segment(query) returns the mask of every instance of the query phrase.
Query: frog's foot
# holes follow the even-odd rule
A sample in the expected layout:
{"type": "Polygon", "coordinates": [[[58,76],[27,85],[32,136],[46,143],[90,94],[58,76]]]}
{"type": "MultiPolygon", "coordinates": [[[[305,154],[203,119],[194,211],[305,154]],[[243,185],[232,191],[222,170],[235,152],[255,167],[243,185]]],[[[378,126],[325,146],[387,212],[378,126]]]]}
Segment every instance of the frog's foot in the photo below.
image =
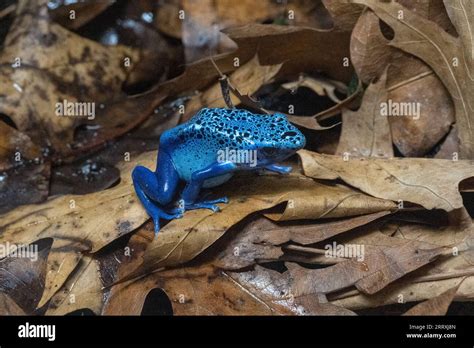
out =
{"type": "Polygon", "coordinates": [[[265,169],[270,171],[285,175],[290,173],[292,171],[292,167],[290,166],[284,166],[272,164],[267,166],[266,165],[265,169]]]}
{"type": "Polygon", "coordinates": [[[155,236],[159,231],[160,229],[160,219],[170,220],[182,218],[183,214],[179,211],[172,213],[168,213],[156,206],[148,206],[147,210],[154,223],[155,236]]]}
{"type": "Polygon", "coordinates": [[[188,210],[205,209],[209,209],[215,212],[221,211],[220,210],[219,206],[216,205],[219,203],[223,203],[227,204],[229,201],[227,197],[222,197],[217,199],[211,200],[205,200],[197,202],[191,203],[185,203],[182,199],[179,203],[179,207],[176,208],[172,210],[172,213],[178,214],[183,213],[188,210]]]}

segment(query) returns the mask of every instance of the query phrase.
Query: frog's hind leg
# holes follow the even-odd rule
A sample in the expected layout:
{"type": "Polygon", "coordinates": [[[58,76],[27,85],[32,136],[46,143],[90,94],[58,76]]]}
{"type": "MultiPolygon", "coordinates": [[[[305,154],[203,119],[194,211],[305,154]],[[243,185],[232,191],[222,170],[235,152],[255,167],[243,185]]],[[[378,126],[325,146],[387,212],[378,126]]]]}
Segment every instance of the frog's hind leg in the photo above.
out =
{"type": "Polygon", "coordinates": [[[187,185],[183,191],[179,209],[182,211],[186,210],[201,209],[201,208],[210,209],[216,212],[220,210],[216,203],[228,203],[227,197],[222,197],[218,199],[206,201],[201,201],[197,202],[197,199],[204,182],[209,179],[226,174],[231,173],[237,168],[234,162],[223,162],[221,163],[216,163],[202,170],[194,172],[192,175],[191,180],[187,185]]]}
{"type": "Polygon", "coordinates": [[[171,202],[176,192],[179,181],[179,177],[168,155],[163,152],[158,155],[157,168],[156,172],[152,172],[147,168],[140,166],[135,167],[132,173],[132,178],[136,193],[150,217],[154,220],[156,234],[160,228],[159,218],[170,220],[183,216],[180,212],[173,214],[166,213],[162,208],[171,202]]]}

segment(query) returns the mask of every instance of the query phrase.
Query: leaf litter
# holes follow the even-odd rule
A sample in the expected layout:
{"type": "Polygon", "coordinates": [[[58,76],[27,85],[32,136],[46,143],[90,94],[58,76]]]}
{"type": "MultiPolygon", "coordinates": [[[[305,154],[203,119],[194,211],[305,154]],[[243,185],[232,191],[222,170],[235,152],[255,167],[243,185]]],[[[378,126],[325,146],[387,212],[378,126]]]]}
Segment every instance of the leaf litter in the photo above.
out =
{"type": "MultiPolygon", "coordinates": [[[[181,0],[150,8],[145,2],[133,9],[105,2],[101,7],[88,3],[78,9],[79,20],[73,23],[65,17],[70,7],[62,4],[55,10],[47,10],[46,1],[22,1],[5,16],[14,17],[0,53],[0,133],[0,161],[2,197],[17,204],[6,207],[0,217],[0,245],[42,246],[36,261],[14,258],[10,249],[3,254],[0,266],[0,309],[3,315],[33,314],[62,315],[86,308],[99,315],[140,315],[147,310],[145,300],[160,288],[174,315],[357,315],[362,309],[377,308],[382,315],[385,305],[403,302],[420,302],[403,314],[444,315],[453,301],[470,301],[474,297],[472,205],[473,157],[469,122],[472,61],[470,36],[471,3],[460,0],[411,4],[405,1],[378,2],[370,0],[323,1],[323,6],[308,6],[302,1],[290,1],[287,8],[265,0],[257,13],[252,2],[229,2],[237,15],[229,17],[222,4],[183,2],[189,12],[187,22],[173,22],[181,0]],[[226,107],[218,77],[227,73],[232,87],[231,104],[264,112],[261,102],[270,103],[270,109],[282,109],[296,125],[302,126],[309,146],[288,161],[295,170],[289,175],[243,173],[209,193],[229,196],[230,202],[217,213],[204,210],[188,211],[182,219],[169,221],[155,238],[152,223],[134,193],[130,173],[137,163],[153,169],[158,153],[152,147],[163,130],[188,119],[202,107],[226,107]],[[83,29],[97,22],[102,13],[131,15],[143,44],[102,44],[84,36],[83,29]],[[259,91],[269,85],[279,85],[283,94],[306,89],[333,104],[306,115],[295,115],[290,105],[258,99],[259,91]],[[55,185],[58,178],[51,170],[70,173],[73,167],[102,160],[117,168],[110,178],[99,176],[100,183],[84,181],[85,188],[78,191],[55,185]],[[56,117],[54,104],[63,99],[101,104],[95,120],[56,117]],[[419,119],[382,117],[382,103],[422,103],[419,119]],[[328,132],[336,134],[330,154],[315,142],[325,140],[328,132]],[[139,9],[146,11],[147,30],[143,30],[139,9]],[[286,19],[288,7],[298,13],[297,20],[286,19]],[[150,87],[152,69],[159,71],[160,78],[150,87]],[[123,87],[132,88],[149,87],[128,96],[123,87]],[[179,74],[172,65],[181,60],[184,66],[179,74]],[[159,49],[149,44],[150,37],[160,41],[159,49]],[[135,66],[143,59],[151,64],[148,68],[135,66]],[[169,105],[172,116],[165,116],[164,106],[169,105]],[[38,51],[26,49],[34,41],[38,51]],[[216,20],[221,33],[208,20],[216,20]],[[403,20],[395,16],[402,9],[403,20]],[[131,66],[122,64],[129,57],[131,66]]],[[[167,305],[164,301],[156,311],[163,314],[167,305]]],[[[312,99],[297,102],[317,107],[312,99]]]]}

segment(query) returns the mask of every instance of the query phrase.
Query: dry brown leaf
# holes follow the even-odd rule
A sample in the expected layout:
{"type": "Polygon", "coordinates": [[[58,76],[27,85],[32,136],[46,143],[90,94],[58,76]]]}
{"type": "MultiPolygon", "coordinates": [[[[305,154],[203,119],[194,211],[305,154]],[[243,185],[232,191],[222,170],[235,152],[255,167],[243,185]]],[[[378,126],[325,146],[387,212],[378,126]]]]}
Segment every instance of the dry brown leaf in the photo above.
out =
{"type": "MultiPolygon", "coordinates": [[[[380,28],[379,18],[370,9],[361,16],[353,32],[351,40],[351,58],[358,76],[366,83],[380,76],[390,62],[390,67],[388,71],[388,99],[395,105],[419,105],[418,114],[401,117],[389,117],[390,124],[394,143],[403,155],[409,157],[420,157],[424,155],[436,145],[448,131],[450,126],[454,121],[454,109],[448,93],[439,79],[423,61],[404,52],[389,46],[389,40],[384,37],[380,28]]],[[[426,18],[437,21],[447,28],[446,22],[450,23],[443,6],[437,6],[441,2],[425,1],[403,1],[403,4],[426,18]]]]}
{"type": "Polygon", "coordinates": [[[182,25],[183,21],[179,19],[180,4],[180,0],[165,0],[156,8],[155,13],[153,24],[159,31],[169,36],[177,39],[181,39],[182,35],[182,25]]]}
{"type": "MultiPolygon", "coordinates": [[[[230,75],[229,79],[231,84],[238,89],[241,94],[251,96],[262,86],[268,83],[273,79],[280,69],[283,64],[279,64],[271,66],[261,66],[257,55],[255,57],[230,75]]],[[[219,108],[227,106],[222,95],[220,83],[216,83],[201,94],[190,99],[186,106],[185,113],[183,116],[183,121],[187,120],[190,118],[203,107],[219,108]]],[[[231,94],[230,96],[233,104],[237,106],[241,102],[235,95],[231,94]]]]}
{"type": "Polygon", "coordinates": [[[360,157],[386,157],[390,158],[394,156],[388,117],[381,114],[381,104],[387,101],[386,76],[386,71],[376,83],[371,84],[366,90],[360,107],[357,111],[343,110],[342,117],[342,128],[341,135],[336,153],[340,155],[360,157]]]}
{"type": "Polygon", "coordinates": [[[440,295],[421,303],[416,305],[402,315],[408,316],[425,315],[446,315],[447,311],[455,296],[460,284],[459,285],[448,290],[440,295]]]}
{"type": "MultiPolygon", "coordinates": [[[[227,315],[252,314],[270,314],[275,313],[288,314],[292,313],[281,306],[270,308],[256,297],[246,292],[226,274],[208,263],[206,263],[154,273],[130,283],[122,283],[114,285],[111,289],[102,314],[109,315],[137,315],[141,313],[146,296],[154,288],[162,288],[170,299],[173,309],[174,315],[203,315],[216,314],[227,315]]],[[[135,269],[140,263],[143,255],[149,243],[149,238],[153,236],[153,224],[147,224],[136,234],[132,237],[128,245],[132,249],[131,257],[122,261],[118,268],[117,277],[121,278],[135,269]]]]}
{"type": "Polygon", "coordinates": [[[234,233],[231,240],[228,240],[224,249],[219,252],[214,259],[213,263],[216,267],[229,270],[242,268],[250,266],[261,260],[278,260],[283,254],[281,245],[290,241],[299,244],[313,244],[330,238],[386,216],[391,212],[381,212],[328,222],[323,222],[316,224],[278,225],[265,218],[260,218],[251,222],[241,229],[238,233],[234,233]]]}
{"type": "MultiPolygon", "coordinates": [[[[121,165],[122,180],[118,185],[107,190],[87,195],[67,195],[51,199],[41,205],[27,205],[1,216],[0,242],[30,243],[42,238],[53,238],[53,246],[48,258],[47,276],[41,306],[60,288],[69,275],[76,267],[84,252],[95,252],[119,237],[135,229],[149,218],[135,195],[130,175],[132,168],[138,163],[153,168],[157,152],[149,152],[121,165]]],[[[273,213],[272,217],[279,220],[306,219],[325,217],[336,217],[365,214],[394,209],[396,205],[392,202],[373,198],[340,186],[325,186],[302,176],[292,175],[288,177],[270,176],[254,177],[251,182],[244,178],[242,183],[233,188],[229,184],[222,187],[221,193],[229,194],[232,203],[222,207],[223,213],[213,214],[209,211],[201,210],[187,212],[185,219],[172,221],[164,227],[147,252],[143,267],[149,269],[183,263],[193,258],[208,247],[230,227],[251,213],[292,200],[292,205],[280,213],[273,213]]]]}
{"type": "Polygon", "coordinates": [[[45,315],[64,315],[73,311],[87,308],[97,314],[100,314],[103,304],[104,297],[102,287],[99,264],[96,260],[89,256],[83,256],[80,262],[72,274],[68,278],[61,290],[54,295],[48,305],[48,309],[45,315]]]}
{"type": "MultiPolygon", "coordinates": [[[[241,285],[244,289],[253,294],[258,294],[258,298],[265,302],[268,306],[281,305],[291,310],[294,314],[303,315],[356,315],[352,311],[321,301],[318,293],[304,294],[300,294],[296,288],[298,282],[289,271],[282,273],[272,270],[267,269],[257,265],[253,271],[245,272],[229,272],[230,276],[241,285]]],[[[292,265],[292,269],[300,266],[292,265]]]]}
{"type": "Polygon", "coordinates": [[[349,0],[340,0],[336,1],[330,0],[323,0],[324,5],[331,15],[334,22],[335,29],[342,31],[351,31],[356,23],[363,10],[361,6],[354,4],[349,0]]]}
{"type": "MultiPolygon", "coordinates": [[[[397,243],[389,246],[385,245],[379,247],[374,245],[368,250],[360,248],[361,254],[351,259],[323,269],[308,270],[296,267],[288,268],[295,282],[296,294],[301,295],[319,293],[328,293],[354,286],[360,291],[367,294],[374,294],[393,282],[407,274],[431,262],[442,253],[445,249],[426,243],[406,241],[401,244],[397,243]]],[[[361,244],[350,244],[356,246],[361,244]]]]}
{"type": "Polygon", "coordinates": [[[183,0],[179,1],[168,1],[161,4],[157,9],[155,24],[159,30],[173,37],[182,39],[185,49],[187,63],[207,57],[210,53],[214,54],[234,48],[234,44],[224,35],[220,33],[221,29],[253,23],[259,23],[277,16],[284,9],[281,5],[269,0],[263,0],[256,2],[252,0],[244,0],[240,1],[228,0],[213,1],[207,0],[196,1],[192,0],[183,0]],[[179,16],[181,9],[185,13],[184,19],[179,16]]]}
{"type": "MultiPolygon", "coordinates": [[[[390,304],[405,303],[417,301],[423,301],[440,295],[444,292],[457,286],[464,278],[464,276],[459,277],[441,278],[433,281],[415,282],[411,279],[403,279],[388,286],[377,293],[369,296],[365,294],[362,294],[357,291],[348,291],[345,293],[339,293],[337,298],[333,298],[329,297],[330,303],[350,309],[355,310],[366,308],[374,308],[390,304]]],[[[455,300],[464,301],[472,301],[474,297],[474,277],[471,276],[462,283],[457,293],[455,300]]]]}
{"type": "Polygon", "coordinates": [[[107,252],[94,255],[93,257],[89,256],[84,256],[60,291],[56,293],[48,304],[46,315],[59,315],[69,313],[73,311],[86,308],[92,311],[97,315],[101,314],[104,308],[105,304],[113,294],[126,284],[121,284],[117,285],[112,288],[104,287],[109,285],[119,278],[121,274],[125,274],[137,267],[136,262],[143,253],[147,246],[153,238],[154,234],[153,222],[150,222],[142,226],[130,239],[127,245],[122,248],[118,243],[116,248],[110,248],[107,252]]]}
{"type": "Polygon", "coordinates": [[[171,300],[174,315],[268,315],[283,314],[288,315],[292,312],[283,306],[276,303],[269,303],[260,298],[262,294],[245,291],[240,284],[232,279],[227,274],[208,265],[179,268],[155,273],[127,285],[114,293],[104,309],[104,315],[140,315],[146,295],[154,288],[162,288],[171,300]]]}
{"type": "Polygon", "coordinates": [[[104,314],[111,315],[136,315],[140,313],[146,296],[151,289],[158,288],[163,289],[171,301],[174,315],[288,315],[295,314],[326,315],[354,315],[353,312],[328,303],[320,303],[318,297],[313,295],[297,297],[292,295],[291,290],[292,282],[287,273],[283,274],[257,266],[255,271],[239,273],[221,271],[207,264],[192,266],[157,272],[114,291],[104,310],[104,314]]]}
{"type": "MultiPolygon", "coordinates": [[[[359,80],[356,90],[339,103],[325,110],[318,113],[312,117],[296,116],[292,115],[288,115],[289,120],[294,123],[301,126],[311,129],[319,130],[318,129],[319,126],[318,121],[322,121],[332,117],[340,114],[344,109],[349,109],[354,108],[360,106],[359,97],[363,90],[361,81],[359,80]]],[[[335,153],[335,148],[332,152],[332,154],[335,153]]],[[[334,149],[338,144],[334,144],[334,149]]],[[[325,144],[327,142],[323,142],[323,147],[325,144]]]]}
{"type": "Polygon", "coordinates": [[[342,186],[331,186],[323,185],[303,176],[294,174],[289,176],[280,176],[272,175],[249,178],[245,176],[234,179],[215,192],[216,195],[225,195],[229,197],[230,203],[222,206],[220,213],[213,213],[207,210],[196,210],[186,212],[185,218],[172,221],[162,228],[158,236],[148,247],[143,257],[143,264],[124,279],[129,279],[163,267],[171,267],[188,262],[205,250],[225,233],[232,226],[254,212],[270,208],[283,203],[287,205],[282,212],[267,213],[266,216],[278,221],[352,216],[396,209],[395,202],[375,199],[342,186]]]}
{"type": "MultiPolygon", "coordinates": [[[[454,107],[448,92],[439,79],[428,65],[421,60],[400,50],[396,50],[392,56],[388,79],[389,97],[393,102],[402,103],[419,103],[419,117],[390,117],[390,121],[394,143],[403,155],[410,157],[421,157],[430,151],[447,133],[455,118],[454,107]]],[[[451,33],[456,33],[441,1],[422,1],[400,0],[399,3],[423,17],[436,23],[445,30],[451,33]]]]}
{"type": "Polygon", "coordinates": [[[185,14],[184,20],[179,18],[182,22],[182,40],[185,51],[186,62],[190,63],[215,53],[219,45],[221,38],[221,34],[219,30],[219,22],[215,8],[216,2],[209,0],[194,1],[192,0],[181,0],[180,6],[185,14]]]}
{"type": "MultiPolygon", "coordinates": [[[[146,295],[154,288],[162,288],[170,299],[173,307],[174,315],[268,315],[274,314],[353,315],[351,311],[326,303],[320,303],[319,296],[309,295],[296,298],[291,295],[292,280],[288,277],[288,273],[281,275],[277,272],[268,270],[258,266],[254,271],[239,273],[223,271],[212,265],[217,265],[219,256],[218,254],[205,257],[204,263],[200,262],[174,269],[153,273],[132,283],[121,283],[112,287],[109,300],[104,308],[104,314],[113,315],[122,314],[140,314],[146,295]]],[[[135,268],[134,264],[138,262],[146,249],[138,246],[131,259],[120,265],[118,275],[127,274],[135,268]]],[[[151,224],[149,231],[154,230],[151,224]]]]}
{"type": "Polygon", "coordinates": [[[446,138],[441,145],[439,149],[434,158],[441,159],[451,159],[451,160],[456,158],[459,152],[459,138],[457,134],[457,128],[452,128],[446,138]]]}
{"type": "Polygon", "coordinates": [[[379,18],[393,28],[396,37],[389,44],[418,57],[430,66],[441,79],[449,92],[454,102],[456,118],[456,126],[459,133],[460,143],[460,154],[462,158],[474,159],[474,78],[474,59],[472,55],[473,49],[472,35],[474,15],[474,2],[470,1],[458,0],[445,1],[448,13],[460,37],[455,37],[447,33],[437,24],[418,15],[394,1],[388,2],[382,2],[371,0],[354,0],[354,2],[368,6],[374,11],[379,18]],[[399,20],[399,13],[403,13],[403,18],[399,20]]]}
{"type": "Polygon", "coordinates": [[[338,178],[372,196],[397,201],[401,200],[418,204],[427,209],[442,209],[448,212],[464,208],[458,185],[462,180],[473,177],[474,161],[451,161],[447,160],[395,158],[391,159],[365,158],[354,159],[346,161],[338,156],[322,155],[304,150],[298,152],[301,159],[305,175],[315,178],[334,180],[338,178]]]}
{"type": "Polygon", "coordinates": [[[258,48],[258,53],[261,65],[267,65],[284,64],[278,76],[289,76],[305,72],[309,73],[317,70],[324,71],[328,77],[337,81],[348,82],[352,76],[352,66],[345,66],[343,62],[344,58],[349,56],[349,33],[323,30],[319,30],[312,28],[293,26],[265,25],[248,25],[240,27],[223,30],[240,48],[231,55],[238,58],[239,56],[242,64],[241,54],[253,48],[258,48]],[[322,51],[320,47],[331,47],[331,51],[322,51]]]}
{"type": "Polygon", "coordinates": [[[403,243],[430,243],[446,249],[441,257],[424,267],[388,286],[372,296],[368,296],[357,291],[352,290],[337,294],[330,300],[335,304],[352,309],[374,307],[403,302],[422,301],[433,298],[454,287],[460,285],[455,299],[461,301],[474,299],[474,243],[472,242],[474,233],[473,227],[463,228],[452,226],[441,227],[424,225],[395,225],[387,229],[384,233],[393,237],[384,236],[376,230],[343,241],[346,243],[360,243],[365,244],[366,248],[371,245],[385,246],[396,242],[397,246],[403,243]]]}
{"type": "Polygon", "coordinates": [[[351,59],[358,77],[365,83],[369,83],[378,78],[382,75],[390,61],[393,50],[388,45],[388,41],[382,34],[380,30],[380,19],[371,11],[365,11],[359,18],[352,33],[350,45],[351,59]]]}
{"type": "MultiPolygon", "coordinates": [[[[424,69],[424,72],[419,72],[416,76],[412,76],[408,79],[399,83],[394,84],[389,87],[388,99],[393,103],[397,103],[397,105],[419,105],[419,114],[400,117],[389,117],[393,141],[401,153],[407,157],[420,157],[426,154],[445,137],[454,121],[454,108],[448,92],[439,79],[429,70],[424,69]]],[[[415,64],[407,59],[401,59],[403,66],[414,66],[415,64]]],[[[389,73],[396,76],[400,70],[389,73]]],[[[392,71],[392,65],[389,71],[392,71]]]]}
{"type": "MultiPolygon", "coordinates": [[[[232,52],[213,57],[215,62],[224,75],[236,70],[236,62],[240,66],[251,60],[258,53],[261,66],[269,66],[284,63],[277,77],[291,76],[304,71],[323,71],[333,80],[348,82],[351,78],[353,68],[343,66],[343,64],[334,64],[335,61],[341,61],[349,55],[348,49],[349,33],[334,32],[303,27],[253,24],[225,30],[224,33],[238,45],[238,49],[232,52]],[[329,51],[324,52],[318,47],[325,47],[329,45],[333,48],[329,51]],[[289,41],[293,45],[287,45],[289,41]]],[[[211,59],[204,59],[188,65],[183,74],[158,86],[150,93],[170,95],[176,95],[191,90],[201,90],[208,87],[211,83],[215,83],[220,76],[211,59]]]]}
{"type": "Polygon", "coordinates": [[[294,91],[301,87],[305,87],[310,89],[320,96],[326,96],[330,98],[333,102],[338,103],[342,102],[335,93],[336,90],[342,93],[347,93],[347,87],[343,84],[337,81],[332,80],[319,77],[318,78],[302,75],[301,74],[297,81],[285,83],[280,86],[288,90],[294,91]]]}

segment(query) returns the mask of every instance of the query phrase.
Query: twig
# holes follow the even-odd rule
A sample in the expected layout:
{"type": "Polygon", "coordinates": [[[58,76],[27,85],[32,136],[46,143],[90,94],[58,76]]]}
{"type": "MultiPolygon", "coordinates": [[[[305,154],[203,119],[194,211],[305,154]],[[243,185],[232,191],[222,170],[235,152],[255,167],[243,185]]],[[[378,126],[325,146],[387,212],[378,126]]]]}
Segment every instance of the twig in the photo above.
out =
{"type": "Polygon", "coordinates": [[[0,11],[0,19],[4,19],[3,18],[8,16],[16,10],[16,4],[13,4],[0,11]]]}
{"type": "Polygon", "coordinates": [[[238,89],[232,85],[228,77],[221,72],[211,54],[210,59],[216,70],[219,73],[220,77],[219,81],[220,83],[223,97],[226,104],[229,108],[235,108],[232,102],[229,94],[229,90],[239,99],[241,103],[249,107],[257,109],[266,114],[270,114],[270,112],[262,107],[259,102],[247,95],[242,95],[238,89]]]}
{"type": "Polygon", "coordinates": [[[228,108],[232,109],[235,108],[232,102],[230,95],[230,83],[227,75],[223,74],[215,62],[211,54],[210,58],[213,65],[220,76],[219,80],[221,88],[221,92],[224,100],[228,108]]]}
{"type": "Polygon", "coordinates": [[[284,249],[289,250],[304,252],[312,254],[323,255],[327,252],[326,251],[325,249],[319,249],[315,248],[307,247],[296,245],[288,245],[284,247],[286,248],[284,249]]]}

